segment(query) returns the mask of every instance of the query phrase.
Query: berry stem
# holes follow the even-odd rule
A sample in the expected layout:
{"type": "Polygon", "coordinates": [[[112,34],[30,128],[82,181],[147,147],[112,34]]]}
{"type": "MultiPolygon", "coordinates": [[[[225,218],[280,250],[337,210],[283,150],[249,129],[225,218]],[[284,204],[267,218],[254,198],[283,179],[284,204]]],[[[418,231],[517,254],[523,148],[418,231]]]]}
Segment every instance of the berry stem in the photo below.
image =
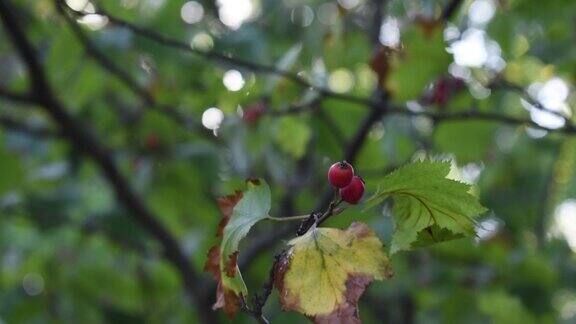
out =
{"type": "Polygon", "coordinates": [[[341,198],[334,204],[334,208],[340,205],[344,200],[341,198]]]}
{"type": "Polygon", "coordinates": [[[336,209],[336,207],[342,203],[344,199],[340,198],[338,200],[334,199],[330,204],[328,208],[322,216],[318,218],[314,225],[318,226],[319,225],[327,219],[332,216],[340,213],[344,210],[342,209],[336,209]]]}
{"type": "Polygon", "coordinates": [[[309,217],[311,215],[305,214],[307,215],[302,215],[283,217],[277,217],[269,216],[269,214],[266,218],[271,220],[278,221],[293,221],[305,219],[309,217]]]}

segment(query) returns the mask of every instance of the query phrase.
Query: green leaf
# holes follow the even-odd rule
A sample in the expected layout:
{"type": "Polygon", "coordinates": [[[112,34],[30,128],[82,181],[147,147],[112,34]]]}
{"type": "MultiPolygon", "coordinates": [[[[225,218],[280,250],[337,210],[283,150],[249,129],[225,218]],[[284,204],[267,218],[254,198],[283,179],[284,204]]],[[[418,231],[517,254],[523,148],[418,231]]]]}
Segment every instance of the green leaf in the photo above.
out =
{"type": "Polygon", "coordinates": [[[22,162],[19,157],[9,152],[2,146],[0,146],[0,167],[2,171],[2,176],[0,179],[0,196],[10,190],[15,189],[22,186],[22,181],[25,177],[25,173],[22,166],[22,162]]]}
{"type": "Polygon", "coordinates": [[[443,152],[449,152],[455,155],[457,159],[460,163],[466,163],[481,160],[485,157],[495,136],[498,125],[484,121],[466,121],[462,122],[446,122],[438,126],[434,133],[434,139],[437,149],[443,152]],[[467,131],[476,135],[472,136],[466,136],[453,140],[461,134],[465,134],[467,131]]]}
{"type": "Polygon", "coordinates": [[[463,237],[474,233],[474,218],[486,210],[470,192],[471,187],[466,184],[446,178],[450,171],[451,163],[446,161],[442,162],[423,161],[407,165],[386,176],[379,185],[379,190],[368,202],[371,207],[378,204],[388,197],[392,197],[394,201],[393,212],[396,224],[396,228],[392,239],[391,252],[430,245],[436,243],[463,237]]]}
{"type": "MultiPolygon", "coordinates": [[[[302,43],[297,43],[290,48],[280,59],[275,66],[279,70],[288,72],[296,62],[302,50],[302,43]]],[[[263,93],[269,94],[275,89],[281,78],[277,75],[270,75],[267,79],[265,88],[263,93]]]]}
{"type": "Polygon", "coordinates": [[[276,126],[275,138],[281,150],[289,154],[296,159],[298,159],[302,157],[306,151],[306,148],[312,136],[312,131],[306,121],[300,118],[289,116],[281,118],[276,126]]]}
{"type": "Polygon", "coordinates": [[[446,51],[446,44],[443,38],[442,29],[438,29],[433,33],[429,35],[417,27],[414,27],[403,34],[403,43],[404,49],[402,53],[395,57],[392,63],[393,67],[387,85],[396,100],[403,101],[414,99],[418,97],[422,94],[423,89],[439,75],[445,72],[451,61],[451,57],[446,51]]]}
{"type": "Polygon", "coordinates": [[[519,298],[511,295],[505,291],[501,290],[495,290],[497,291],[484,292],[478,296],[477,304],[480,311],[489,317],[492,323],[497,324],[525,324],[536,323],[533,317],[523,304],[519,298]]]}
{"type": "Polygon", "coordinates": [[[242,198],[233,209],[232,215],[224,228],[221,247],[223,256],[229,256],[237,252],[239,243],[247,234],[251,227],[259,221],[267,217],[271,208],[271,195],[269,187],[264,180],[257,180],[253,181],[248,181],[248,187],[242,198]]]}
{"type": "Polygon", "coordinates": [[[207,261],[205,265],[205,270],[211,272],[218,282],[217,300],[213,308],[223,308],[229,316],[233,316],[238,310],[240,297],[247,296],[248,291],[237,265],[239,243],[247,234],[253,225],[267,217],[271,207],[271,195],[269,187],[264,180],[252,180],[247,182],[248,188],[244,193],[240,192],[226,197],[220,198],[218,202],[223,215],[218,231],[218,236],[222,237],[220,244],[213,247],[209,252],[207,261]]]}
{"type": "MultiPolygon", "coordinates": [[[[327,74],[326,67],[324,63],[321,59],[318,59],[313,62],[311,70],[310,83],[318,87],[327,87],[327,74]]],[[[317,90],[312,88],[308,88],[302,96],[299,101],[299,105],[308,105],[312,103],[320,97],[321,95],[317,90]]]]}

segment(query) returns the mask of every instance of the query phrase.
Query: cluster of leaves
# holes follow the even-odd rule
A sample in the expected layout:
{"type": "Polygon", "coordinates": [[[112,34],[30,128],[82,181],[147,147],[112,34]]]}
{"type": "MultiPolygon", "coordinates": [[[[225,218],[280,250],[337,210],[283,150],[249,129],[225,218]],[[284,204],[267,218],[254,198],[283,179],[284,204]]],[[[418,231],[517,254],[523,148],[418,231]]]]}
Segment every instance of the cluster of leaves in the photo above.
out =
{"type": "MultiPolygon", "coordinates": [[[[345,230],[312,226],[306,233],[289,241],[286,249],[274,266],[274,282],[279,291],[280,301],[285,309],[299,312],[311,318],[317,323],[353,323],[360,322],[358,307],[359,299],[372,280],[390,279],[393,275],[390,262],[378,237],[366,224],[355,222],[345,230]]],[[[421,161],[403,166],[385,177],[380,183],[381,187],[370,200],[370,205],[378,205],[387,197],[393,197],[396,226],[390,253],[419,247],[472,235],[474,231],[474,218],[486,210],[470,192],[471,186],[448,178],[451,166],[450,162],[421,161]]],[[[218,283],[215,309],[222,308],[230,316],[234,316],[241,306],[247,303],[248,290],[238,269],[239,243],[258,221],[268,218],[271,207],[271,195],[269,187],[263,180],[248,180],[246,191],[220,198],[219,203],[223,217],[219,225],[217,235],[222,240],[209,251],[205,269],[213,274],[218,283]]]]}

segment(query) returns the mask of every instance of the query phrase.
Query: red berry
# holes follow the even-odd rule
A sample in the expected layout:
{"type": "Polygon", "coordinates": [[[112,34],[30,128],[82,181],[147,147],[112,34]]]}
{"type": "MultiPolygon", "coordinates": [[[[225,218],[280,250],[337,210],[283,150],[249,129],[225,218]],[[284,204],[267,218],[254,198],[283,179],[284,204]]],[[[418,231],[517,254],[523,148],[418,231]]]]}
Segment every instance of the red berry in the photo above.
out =
{"type": "Polygon", "coordinates": [[[354,176],[352,180],[349,185],[344,188],[340,189],[340,195],[343,200],[351,204],[357,204],[362,197],[365,189],[365,185],[363,179],[358,176],[354,176]]]}
{"type": "Polygon", "coordinates": [[[445,78],[443,78],[437,82],[434,88],[433,97],[433,101],[437,104],[441,106],[444,106],[447,102],[449,98],[451,93],[450,84],[449,80],[445,78]]]}
{"type": "Polygon", "coordinates": [[[354,175],[354,171],[352,165],[345,161],[335,163],[331,166],[328,172],[328,179],[330,183],[333,187],[339,188],[343,188],[347,186],[351,182],[354,175]]]}
{"type": "Polygon", "coordinates": [[[257,102],[245,108],[243,115],[243,118],[246,123],[250,125],[254,125],[257,124],[261,117],[266,113],[267,107],[265,103],[263,102],[257,102]]]}
{"type": "Polygon", "coordinates": [[[145,145],[148,150],[153,151],[157,150],[160,146],[161,145],[161,141],[158,135],[154,134],[150,134],[146,137],[146,141],[145,145]]]}

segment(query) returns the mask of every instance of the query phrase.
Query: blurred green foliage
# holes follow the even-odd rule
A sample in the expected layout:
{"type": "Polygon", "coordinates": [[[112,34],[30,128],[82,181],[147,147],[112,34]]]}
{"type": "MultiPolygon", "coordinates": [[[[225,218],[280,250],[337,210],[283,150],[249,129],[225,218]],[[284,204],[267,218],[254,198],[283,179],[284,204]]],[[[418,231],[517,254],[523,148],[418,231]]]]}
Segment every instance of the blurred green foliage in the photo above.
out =
{"type": "MultiPolygon", "coordinates": [[[[363,106],[318,95],[283,78],[274,78],[164,46],[110,23],[96,30],[81,25],[91,41],[163,104],[174,106],[191,120],[188,129],[167,116],[160,106],[153,110],[90,56],[49,0],[14,0],[21,23],[36,47],[58,97],[83,121],[86,130],[97,134],[109,148],[134,189],[177,238],[196,269],[201,270],[208,248],[216,242],[215,233],[220,217],[215,198],[243,188],[245,178],[262,177],[271,185],[273,215],[285,214],[283,197],[295,190],[291,213],[304,215],[315,208],[327,186],[324,173],[329,165],[342,158],[344,149],[368,111],[363,106]],[[225,117],[216,134],[201,127],[202,114],[209,106],[221,109],[225,117]],[[264,98],[268,109],[256,123],[246,123],[239,112],[264,98]],[[237,69],[245,82],[240,91],[229,91],[222,81],[225,71],[237,69]],[[314,102],[314,108],[301,113],[285,113],[294,106],[314,102]]],[[[563,134],[541,132],[524,126],[476,120],[437,122],[421,117],[387,115],[371,128],[354,166],[367,182],[368,193],[373,193],[389,169],[419,157],[453,158],[464,180],[475,184],[474,191],[490,212],[480,219],[477,236],[392,255],[395,278],[373,284],[359,305],[365,323],[575,323],[576,317],[576,243],[570,248],[565,238],[576,240],[576,221],[559,226],[560,213],[576,219],[574,171],[576,159],[575,141],[563,134]]],[[[40,136],[6,125],[0,132],[0,321],[7,323],[191,323],[198,321],[197,312],[185,295],[179,274],[163,257],[159,246],[122,209],[93,163],[60,138],[40,136]]],[[[436,26],[430,37],[419,20],[432,21],[449,1],[389,0],[384,17],[397,19],[404,51],[395,52],[388,82],[392,101],[418,111],[457,112],[469,109],[529,118],[517,91],[488,90],[489,80],[498,77],[524,87],[556,77],[571,85],[576,77],[575,0],[489,0],[464,1],[450,23],[436,26]],[[452,42],[444,28],[484,30],[488,39],[498,45],[504,66],[498,71],[487,65],[467,68],[465,87],[443,105],[421,105],[416,102],[440,78],[455,70],[454,57],[445,50],[452,42]],[[475,26],[470,20],[469,9],[477,1],[491,2],[496,11],[491,21],[475,26]]],[[[93,2],[116,16],[190,44],[246,60],[285,68],[351,95],[370,98],[378,82],[369,65],[374,49],[370,42],[370,5],[367,0],[343,1],[254,0],[255,15],[234,31],[219,21],[218,1],[198,1],[205,8],[202,20],[192,25],[182,21],[180,0],[107,0],[93,2]],[[313,16],[309,23],[298,14],[311,11],[313,16]]],[[[368,223],[389,247],[394,224],[388,204],[365,212],[355,206],[327,222],[326,226],[347,227],[354,219],[368,223]]],[[[0,33],[0,85],[20,91],[26,87],[26,72],[4,33],[0,33]]],[[[0,115],[33,128],[58,129],[41,110],[0,100],[0,115]]],[[[256,291],[265,280],[279,243],[260,254],[242,271],[248,288],[256,291]]],[[[273,323],[305,322],[299,314],[282,312],[274,292],[264,310],[273,323]]],[[[279,224],[263,222],[255,227],[239,248],[246,247],[279,224]]],[[[241,313],[234,321],[242,324],[253,320],[241,313]]],[[[571,92],[565,100],[568,107],[576,104],[571,92]]],[[[201,286],[214,285],[207,273],[201,286]]]]}

